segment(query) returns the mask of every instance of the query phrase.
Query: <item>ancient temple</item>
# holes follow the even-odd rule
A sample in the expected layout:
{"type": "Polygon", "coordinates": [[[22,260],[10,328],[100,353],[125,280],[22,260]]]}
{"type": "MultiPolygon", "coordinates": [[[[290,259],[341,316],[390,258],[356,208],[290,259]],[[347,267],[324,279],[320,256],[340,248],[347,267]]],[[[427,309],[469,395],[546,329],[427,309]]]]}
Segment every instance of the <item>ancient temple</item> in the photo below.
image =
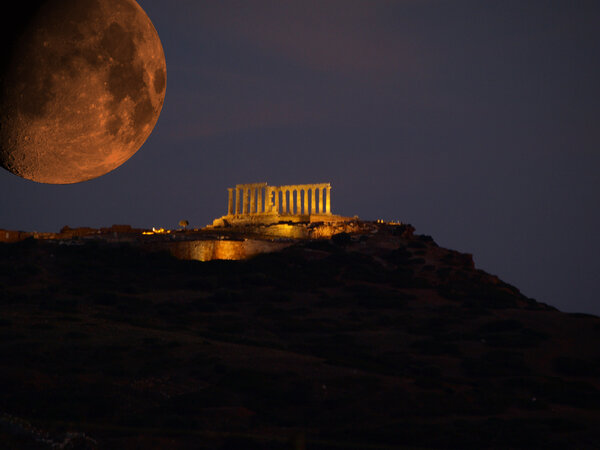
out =
{"type": "Polygon", "coordinates": [[[287,215],[331,214],[331,183],[276,186],[269,186],[265,183],[252,183],[250,184],[239,184],[234,188],[228,188],[228,215],[280,214],[287,215]]]}
{"type": "Polygon", "coordinates": [[[324,183],[293,185],[271,186],[264,182],[262,183],[239,184],[228,189],[228,200],[227,215],[215,221],[215,225],[244,222],[257,223],[272,223],[280,221],[303,222],[337,221],[345,218],[331,214],[331,183],[324,183]]]}

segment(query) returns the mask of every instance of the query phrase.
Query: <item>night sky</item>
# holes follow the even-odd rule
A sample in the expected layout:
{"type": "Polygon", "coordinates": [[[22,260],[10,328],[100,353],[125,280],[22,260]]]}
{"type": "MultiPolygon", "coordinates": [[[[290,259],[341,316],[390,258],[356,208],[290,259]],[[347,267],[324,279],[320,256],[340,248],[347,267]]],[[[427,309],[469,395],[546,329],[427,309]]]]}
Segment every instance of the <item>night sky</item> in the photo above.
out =
{"type": "Polygon", "coordinates": [[[271,185],[332,182],[332,212],[369,220],[396,220],[413,224],[418,234],[430,234],[439,245],[473,254],[477,266],[518,287],[524,294],[564,310],[600,314],[598,293],[600,204],[600,1],[373,0],[263,1],[138,0],[158,30],[166,54],[168,74],[166,101],[154,132],[137,154],[117,170],[98,179],[75,185],[41,185],[0,170],[0,228],[57,232],[63,225],[103,227],[114,223],[175,228],[182,218],[199,228],[227,212],[227,188],[239,183],[266,181],[271,185]]]}

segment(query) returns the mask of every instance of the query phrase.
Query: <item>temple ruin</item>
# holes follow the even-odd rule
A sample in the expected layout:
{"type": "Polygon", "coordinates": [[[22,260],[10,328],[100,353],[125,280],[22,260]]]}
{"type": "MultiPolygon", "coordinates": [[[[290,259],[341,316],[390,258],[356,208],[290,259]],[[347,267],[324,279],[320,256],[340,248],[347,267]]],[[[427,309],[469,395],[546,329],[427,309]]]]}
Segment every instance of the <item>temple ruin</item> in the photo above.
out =
{"type": "Polygon", "coordinates": [[[265,183],[238,184],[235,188],[228,188],[228,216],[234,215],[261,214],[306,215],[311,214],[331,214],[331,187],[330,183],[279,186],[269,186],[265,183]],[[264,204],[262,201],[264,193],[264,204]]]}
{"type": "Polygon", "coordinates": [[[330,239],[334,236],[343,233],[350,235],[377,232],[377,228],[371,223],[360,221],[358,216],[345,217],[331,213],[331,183],[325,183],[273,186],[263,183],[239,184],[227,190],[228,194],[227,214],[214,220],[211,225],[200,228],[187,229],[187,221],[180,221],[181,229],[173,230],[156,227],[149,229],[139,229],[126,225],[114,225],[108,228],[97,229],[85,227],[72,228],[65,225],[58,233],[43,233],[0,230],[0,242],[18,242],[30,238],[61,245],[83,245],[90,240],[110,245],[119,244],[138,245],[153,251],[168,251],[177,258],[202,261],[219,259],[230,260],[242,260],[264,253],[282,250],[304,240],[330,239]]]}
{"type": "Polygon", "coordinates": [[[227,214],[214,222],[215,227],[236,223],[274,223],[283,221],[290,222],[324,222],[344,220],[345,218],[332,214],[331,209],[331,183],[269,186],[266,182],[258,183],[240,184],[228,189],[228,199],[227,214]]]}

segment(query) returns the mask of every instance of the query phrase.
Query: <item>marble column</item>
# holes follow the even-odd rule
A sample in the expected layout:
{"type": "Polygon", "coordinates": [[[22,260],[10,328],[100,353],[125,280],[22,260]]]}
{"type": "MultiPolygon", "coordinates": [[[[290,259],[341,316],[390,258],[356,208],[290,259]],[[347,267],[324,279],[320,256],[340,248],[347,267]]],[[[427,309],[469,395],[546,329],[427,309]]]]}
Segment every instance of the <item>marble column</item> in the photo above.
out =
{"type": "Polygon", "coordinates": [[[324,188],[321,187],[319,190],[319,204],[318,208],[319,210],[319,214],[323,214],[324,208],[324,188]]]}
{"type": "Polygon", "coordinates": [[[331,191],[331,187],[327,187],[326,190],[326,214],[330,214],[331,212],[331,200],[330,195],[331,191]]]}
{"type": "Polygon", "coordinates": [[[243,197],[242,214],[246,214],[248,213],[249,205],[249,188],[243,188],[243,197]]]}
{"type": "Polygon", "coordinates": [[[251,188],[249,189],[250,193],[250,209],[249,213],[253,215],[256,211],[256,188],[251,188]]]}
{"type": "Polygon", "coordinates": [[[301,197],[300,190],[298,187],[296,190],[296,203],[295,214],[298,215],[300,214],[301,208],[301,197]]]}
{"type": "Polygon", "coordinates": [[[269,212],[279,214],[279,188],[269,188],[269,212]]]}
{"type": "Polygon", "coordinates": [[[264,213],[268,213],[270,212],[269,201],[270,195],[269,197],[270,191],[270,187],[265,187],[265,189],[264,194],[265,192],[264,201],[264,213]]]}
{"type": "Polygon", "coordinates": [[[235,208],[235,213],[236,215],[240,214],[240,206],[241,204],[240,191],[237,187],[235,190],[235,199],[236,203],[235,208]]]}
{"type": "Polygon", "coordinates": [[[283,194],[283,192],[281,190],[281,188],[277,188],[277,189],[275,192],[275,211],[278,215],[280,213],[279,208],[280,198],[283,194]]]}
{"type": "Polygon", "coordinates": [[[314,187],[313,186],[310,190],[311,194],[311,214],[316,214],[316,191],[314,187]]]}
{"type": "Polygon", "coordinates": [[[263,212],[262,207],[262,192],[263,188],[261,187],[257,189],[257,204],[256,213],[260,214],[263,212]]]}
{"type": "Polygon", "coordinates": [[[233,188],[228,188],[228,210],[227,214],[230,215],[234,214],[233,213],[233,188]]]}
{"type": "Polygon", "coordinates": [[[287,212],[287,189],[282,189],[282,214],[286,214],[287,212]]]}

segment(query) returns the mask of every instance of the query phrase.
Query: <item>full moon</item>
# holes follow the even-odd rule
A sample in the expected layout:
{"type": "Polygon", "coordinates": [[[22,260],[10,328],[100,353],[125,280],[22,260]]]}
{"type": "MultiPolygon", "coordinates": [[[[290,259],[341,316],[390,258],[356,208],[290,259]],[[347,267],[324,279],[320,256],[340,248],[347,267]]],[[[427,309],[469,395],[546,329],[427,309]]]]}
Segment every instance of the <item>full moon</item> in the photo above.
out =
{"type": "Polygon", "coordinates": [[[154,128],[163,104],[166,88],[166,64],[163,49],[156,30],[143,9],[133,0],[24,0],[19,11],[3,14],[0,69],[0,165],[15,175],[41,183],[67,184],[85,181],[104,175],[123,164],[142,146],[154,128]]]}

